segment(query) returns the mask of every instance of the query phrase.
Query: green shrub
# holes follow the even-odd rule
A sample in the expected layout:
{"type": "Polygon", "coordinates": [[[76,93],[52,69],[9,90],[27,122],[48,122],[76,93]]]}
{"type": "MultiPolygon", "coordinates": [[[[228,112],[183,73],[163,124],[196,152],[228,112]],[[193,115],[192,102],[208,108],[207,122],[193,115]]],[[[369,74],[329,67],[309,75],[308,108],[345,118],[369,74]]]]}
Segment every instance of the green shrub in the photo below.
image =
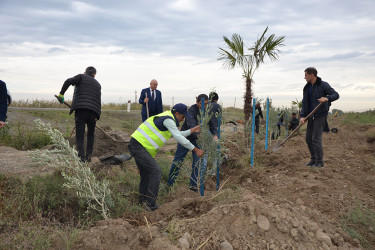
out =
{"type": "Polygon", "coordinates": [[[50,137],[56,148],[52,150],[41,151],[37,150],[31,153],[33,160],[34,160],[53,168],[61,170],[61,173],[65,180],[63,186],[70,190],[74,191],[75,194],[86,203],[88,208],[87,213],[94,212],[100,212],[103,218],[107,219],[109,215],[109,211],[107,202],[111,202],[111,190],[108,188],[109,182],[105,179],[99,181],[89,167],[87,162],[83,163],[78,156],[78,152],[74,148],[70,147],[69,141],[65,140],[61,132],[56,129],[52,129],[51,124],[45,124],[38,118],[35,122],[39,130],[43,131],[50,137]]]}
{"type": "Polygon", "coordinates": [[[2,129],[0,131],[0,144],[7,146],[12,147],[19,150],[25,150],[38,149],[42,148],[51,143],[49,136],[33,127],[25,126],[23,122],[19,121],[15,123],[10,123],[2,129]]]}
{"type": "Polygon", "coordinates": [[[43,176],[36,176],[28,180],[24,183],[15,178],[7,178],[3,177],[1,181],[3,190],[6,190],[1,198],[0,203],[1,212],[0,213],[0,221],[16,224],[20,221],[27,221],[37,218],[41,216],[52,220],[56,220],[63,223],[69,222],[75,224],[81,216],[87,209],[87,205],[79,201],[73,194],[63,187],[64,179],[61,174],[61,172],[55,172],[55,174],[43,176]]]}

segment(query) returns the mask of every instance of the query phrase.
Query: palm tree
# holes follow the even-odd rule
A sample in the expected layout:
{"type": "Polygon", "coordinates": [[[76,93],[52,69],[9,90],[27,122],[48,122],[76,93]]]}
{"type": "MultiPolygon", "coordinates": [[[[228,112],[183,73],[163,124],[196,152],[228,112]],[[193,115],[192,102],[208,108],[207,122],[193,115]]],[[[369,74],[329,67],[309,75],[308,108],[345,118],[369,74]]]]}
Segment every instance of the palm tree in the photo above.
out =
{"type": "Polygon", "coordinates": [[[267,26],[260,38],[256,41],[252,47],[246,49],[242,37],[238,34],[233,34],[231,40],[224,36],[222,37],[229,48],[229,51],[223,49],[219,47],[220,51],[219,52],[220,56],[217,60],[224,60],[223,67],[227,69],[233,69],[237,65],[241,67],[243,71],[243,76],[246,82],[246,88],[244,96],[244,104],[245,122],[249,120],[252,108],[252,104],[251,102],[253,95],[252,89],[253,77],[254,74],[261,64],[265,63],[265,59],[268,58],[272,61],[276,61],[280,53],[279,47],[284,46],[285,36],[275,37],[275,33],[266,38],[266,33],[268,30],[267,26]]]}

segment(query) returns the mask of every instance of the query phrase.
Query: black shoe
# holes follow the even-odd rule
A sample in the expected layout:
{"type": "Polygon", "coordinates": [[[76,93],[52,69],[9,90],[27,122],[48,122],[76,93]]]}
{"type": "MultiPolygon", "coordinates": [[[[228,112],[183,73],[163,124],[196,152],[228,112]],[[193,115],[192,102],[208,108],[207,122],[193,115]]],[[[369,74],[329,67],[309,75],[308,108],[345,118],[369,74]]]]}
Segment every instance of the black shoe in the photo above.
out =
{"type": "Polygon", "coordinates": [[[311,160],[311,161],[305,164],[305,166],[310,167],[315,165],[316,163],[316,161],[315,160],[311,160]]]}
{"type": "Polygon", "coordinates": [[[319,162],[317,163],[312,167],[324,167],[324,163],[323,162],[319,162]]]}
{"type": "Polygon", "coordinates": [[[158,209],[159,205],[160,204],[155,203],[151,205],[150,205],[145,202],[144,204],[144,208],[149,211],[153,211],[157,209],[158,209]]]}
{"type": "Polygon", "coordinates": [[[189,189],[195,192],[198,192],[198,188],[193,186],[190,186],[189,189]]]}
{"type": "Polygon", "coordinates": [[[91,162],[91,156],[86,156],[86,162],[91,162]]]}

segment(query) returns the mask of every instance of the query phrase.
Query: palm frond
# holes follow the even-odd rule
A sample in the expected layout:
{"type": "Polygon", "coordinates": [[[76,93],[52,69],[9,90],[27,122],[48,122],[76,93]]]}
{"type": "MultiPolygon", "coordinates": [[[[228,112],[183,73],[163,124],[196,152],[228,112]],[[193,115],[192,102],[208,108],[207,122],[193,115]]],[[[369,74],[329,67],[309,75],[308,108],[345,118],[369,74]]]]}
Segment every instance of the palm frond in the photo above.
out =
{"type": "Polygon", "coordinates": [[[223,67],[226,69],[230,69],[234,68],[237,62],[237,60],[235,56],[234,56],[229,52],[221,48],[218,48],[221,50],[219,51],[220,57],[219,56],[218,60],[225,60],[223,64],[223,67]]]}

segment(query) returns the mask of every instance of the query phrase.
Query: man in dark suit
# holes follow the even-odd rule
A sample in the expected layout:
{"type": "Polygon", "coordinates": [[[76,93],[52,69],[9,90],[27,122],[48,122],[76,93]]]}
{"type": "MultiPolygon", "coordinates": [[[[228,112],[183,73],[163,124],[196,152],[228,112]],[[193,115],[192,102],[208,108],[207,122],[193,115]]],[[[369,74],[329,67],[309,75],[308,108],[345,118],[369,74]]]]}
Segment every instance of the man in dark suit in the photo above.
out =
{"type": "Polygon", "coordinates": [[[153,79],[150,83],[150,87],[142,90],[139,100],[139,103],[143,105],[141,113],[142,117],[142,122],[143,122],[149,117],[159,114],[163,112],[163,108],[161,92],[160,91],[156,89],[158,85],[158,84],[157,80],[153,79]],[[148,105],[148,113],[150,114],[147,114],[147,106],[145,105],[148,105]]]}

